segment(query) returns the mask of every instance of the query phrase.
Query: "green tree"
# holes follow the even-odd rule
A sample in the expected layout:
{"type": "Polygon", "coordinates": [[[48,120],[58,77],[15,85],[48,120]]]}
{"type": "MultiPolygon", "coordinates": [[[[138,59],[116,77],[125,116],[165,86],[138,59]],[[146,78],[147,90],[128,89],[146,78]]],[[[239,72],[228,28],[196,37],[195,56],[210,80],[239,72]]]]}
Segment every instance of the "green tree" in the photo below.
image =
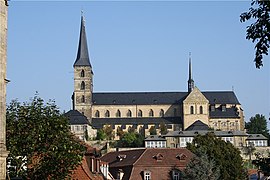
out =
{"type": "Polygon", "coordinates": [[[251,161],[251,158],[256,149],[253,145],[249,145],[251,146],[243,146],[242,149],[244,155],[249,156],[249,161],[251,161]]]}
{"type": "Polygon", "coordinates": [[[106,139],[106,135],[103,129],[99,129],[98,128],[97,133],[96,139],[99,140],[105,140],[106,139]]]}
{"type": "Polygon", "coordinates": [[[246,178],[245,170],[243,166],[243,162],[241,157],[240,155],[240,151],[236,148],[229,142],[226,142],[217,137],[212,133],[208,133],[205,135],[200,135],[196,136],[192,142],[187,144],[187,148],[197,155],[200,155],[202,149],[203,150],[204,150],[208,157],[209,158],[214,160],[216,164],[220,169],[220,180],[229,180],[233,179],[237,180],[241,180],[246,178]]]}
{"type": "Polygon", "coordinates": [[[121,139],[123,137],[124,133],[124,131],[120,128],[122,127],[118,127],[117,130],[117,137],[118,135],[121,139]]]}
{"type": "Polygon", "coordinates": [[[123,136],[118,142],[118,147],[142,147],[144,142],[144,137],[140,134],[136,132],[125,132],[123,136]]]}
{"type": "Polygon", "coordinates": [[[24,179],[64,179],[68,177],[71,171],[77,167],[81,162],[85,150],[85,148],[70,132],[67,118],[62,114],[60,112],[58,108],[53,101],[46,103],[39,97],[35,96],[30,102],[26,102],[22,104],[17,101],[12,101],[7,107],[6,121],[7,123],[7,147],[10,152],[8,159],[8,162],[12,164],[8,169],[10,177],[21,177],[24,179]]]}
{"type": "Polygon", "coordinates": [[[270,44],[270,15],[269,17],[270,9],[270,1],[268,0],[252,0],[251,5],[248,12],[245,12],[240,15],[240,22],[252,21],[253,22],[251,25],[247,26],[246,33],[247,31],[246,38],[246,39],[250,40],[254,43],[255,42],[256,43],[255,48],[255,57],[254,61],[257,69],[264,65],[263,64],[263,55],[268,55],[268,51],[270,44]]]}
{"type": "Polygon", "coordinates": [[[151,126],[149,130],[151,136],[152,135],[157,135],[157,132],[155,126],[151,126]]]}
{"type": "Polygon", "coordinates": [[[269,138],[269,130],[267,128],[267,121],[265,117],[266,116],[264,116],[260,114],[256,114],[255,117],[251,117],[249,122],[246,123],[246,128],[248,133],[251,134],[261,134],[268,138],[269,138]]]}
{"type": "Polygon", "coordinates": [[[109,140],[113,140],[114,138],[114,133],[113,128],[109,125],[106,124],[103,128],[104,133],[106,134],[106,139],[109,140]]]}
{"type": "Polygon", "coordinates": [[[163,135],[167,134],[168,131],[166,126],[164,122],[161,122],[160,125],[160,133],[163,135]]]}
{"type": "Polygon", "coordinates": [[[208,157],[208,156],[204,150],[200,149],[198,152],[199,154],[197,156],[193,157],[184,170],[183,174],[183,178],[187,180],[193,180],[197,179],[204,180],[215,180],[219,178],[220,174],[220,170],[218,166],[216,166],[216,164],[214,160],[208,157]]]}
{"type": "Polygon", "coordinates": [[[257,166],[259,170],[261,170],[264,175],[266,176],[270,176],[270,152],[268,156],[269,157],[263,157],[260,153],[256,153],[256,155],[255,153],[256,159],[252,161],[253,164],[257,166]]]}
{"type": "Polygon", "coordinates": [[[134,127],[129,127],[128,130],[129,133],[133,133],[137,131],[136,130],[134,127]]]}

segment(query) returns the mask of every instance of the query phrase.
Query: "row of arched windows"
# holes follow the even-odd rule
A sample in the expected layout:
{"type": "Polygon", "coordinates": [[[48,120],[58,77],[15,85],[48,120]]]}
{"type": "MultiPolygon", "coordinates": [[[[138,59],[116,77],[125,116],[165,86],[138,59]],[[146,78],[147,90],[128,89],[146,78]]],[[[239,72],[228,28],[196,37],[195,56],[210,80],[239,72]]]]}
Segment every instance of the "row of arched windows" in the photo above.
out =
{"type": "MultiPolygon", "coordinates": [[[[195,114],[194,110],[194,106],[190,106],[190,114],[195,114]]],[[[201,105],[199,108],[199,114],[203,114],[203,107],[201,105]]]]}
{"type": "MultiPolygon", "coordinates": [[[[150,118],[151,117],[154,117],[154,111],[151,109],[150,109],[148,114],[150,118]]],[[[132,111],[130,110],[128,110],[126,114],[126,117],[132,117],[132,111]]],[[[139,109],[137,115],[139,117],[143,117],[143,113],[142,110],[139,109]]],[[[110,111],[108,110],[106,110],[104,116],[106,117],[110,117],[110,111]]],[[[116,112],[115,116],[117,117],[121,117],[121,113],[119,109],[116,112]]],[[[162,108],[159,113],[160,118],[161,117],[164,117],[164,111],[162,108]]],[[[95,115],[96,118],[100,117],[100,113],[99,110],[96,110],[95,115]]]]}

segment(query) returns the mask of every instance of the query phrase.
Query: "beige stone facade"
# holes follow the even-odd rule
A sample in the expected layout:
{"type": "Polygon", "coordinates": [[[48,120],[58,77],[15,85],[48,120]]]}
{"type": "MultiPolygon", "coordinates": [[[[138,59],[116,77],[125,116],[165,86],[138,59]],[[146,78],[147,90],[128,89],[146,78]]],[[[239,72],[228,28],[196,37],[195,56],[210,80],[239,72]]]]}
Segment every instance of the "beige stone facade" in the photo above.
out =
{"type": "Polygon", "coordinates": [[[93,89],[92,85],[93,79],[93,74],[90,66],[77,66],[75,67],[74,68],[74,101],[74,109],[78,110],[79,111],[87,117],[91,117],[92,115],[91,111],[92,99],[92,93],[93,89]]]}
{"type": "Polygon", "coordinates": [[[184,116],[183,128],[185,129],[187,128],[197,120],[199,120],[208,125],[209,125],[209,110],[208,112],[209,106],[209,102],[206,98],[199,90],[196,86],[186,98],[183,102],[183,118],[184,116]]]}
{"type": "Polygon", "coordinates": [[[159,126],[161,123],[165,123],[169,131],[184,130],[191,126],[194,122],[199,121],[216,130],[236,131],[240,130],[244,130],[244,119],[243,112],[235,94],[231,91],[222,91],[202,92],[196,87],[194,87],[194,82],[191,71],[191,56],[189,59],[189,67],[188,88],[187,92],[141,92],[97,93],[93,92],[93,74],[87,47],[86,34],[82,16],[80,39],[77,58],[74,64],[74,88],[73,99],[74,109],[79,111],[85,115],[94,128],[98,129],[108,125],[113,127],[115,134],[118,127],[125,131],[132,128],[139,132],[143,132],[144,135],[149,135],[149,130],[153,125],[160,133],[159,126]]]}
{"type": "Polygon", "coordinates": [[[8,153],[6,147],[6,82],[7,84],[6,76],[6,72],[7,52],[7,1],[5,0],[0,0],[0,180],[2,180],[6,179],[6,159],[8,155],[8,153]]]}

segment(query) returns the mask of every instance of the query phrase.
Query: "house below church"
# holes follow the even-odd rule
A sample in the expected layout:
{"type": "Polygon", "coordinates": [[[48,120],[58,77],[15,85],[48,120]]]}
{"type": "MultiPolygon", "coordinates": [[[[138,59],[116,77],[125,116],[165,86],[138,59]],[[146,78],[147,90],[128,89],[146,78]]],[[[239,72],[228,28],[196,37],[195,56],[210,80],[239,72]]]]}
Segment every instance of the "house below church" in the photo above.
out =
{"type": "Polygon", "coordinates": [[[151,149],[145,149],[122,151],[110,152],[101,157],[101,160],[109,164],[109,171],[112,176],[116,179],[129,180],[139,180],[162,179],[180,179],[181,173],[186,166],[194,155],[191,151],[183,148],[175,148],[171,149],[165,148],[154,149],[150,148],[151,149]]]}

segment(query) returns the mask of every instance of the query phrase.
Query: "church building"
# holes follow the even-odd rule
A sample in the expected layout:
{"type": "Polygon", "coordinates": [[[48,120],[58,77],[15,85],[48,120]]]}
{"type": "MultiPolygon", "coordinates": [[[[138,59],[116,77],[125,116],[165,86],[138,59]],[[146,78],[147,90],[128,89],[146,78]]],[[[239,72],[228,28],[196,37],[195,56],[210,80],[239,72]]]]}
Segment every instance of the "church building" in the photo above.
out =
{"type": "Polygon", "coordinates": [[[115,130],[120,129],[124,131],[128,131],[128,129],[132,128],[146,136],[149,135],[149,129],[153,126],[159,131],[160,124],[164,123],[169,131],[185,130],[197,121],[204,124],[215,130],[234,131],[244,130],[244,117],[241,105],[233,91],[205,91],[201,92],[198,87],[194,86],[194,81],[192,78],[192,69],[191,58],[189,58],[189,65],[188,69],[189,73],[187,84],[187,91],[181,92],[119,92],[105,93],[93,91],[93,79],[94,75],[88,51],[84,18],[82,15],[77,56],[74,65],[74,92],[72,96],[73,106],[73,110],[76,110],[86,116],[92,127],[98,129],[102,128],[106,125],[110,125],[115,130]]]}

